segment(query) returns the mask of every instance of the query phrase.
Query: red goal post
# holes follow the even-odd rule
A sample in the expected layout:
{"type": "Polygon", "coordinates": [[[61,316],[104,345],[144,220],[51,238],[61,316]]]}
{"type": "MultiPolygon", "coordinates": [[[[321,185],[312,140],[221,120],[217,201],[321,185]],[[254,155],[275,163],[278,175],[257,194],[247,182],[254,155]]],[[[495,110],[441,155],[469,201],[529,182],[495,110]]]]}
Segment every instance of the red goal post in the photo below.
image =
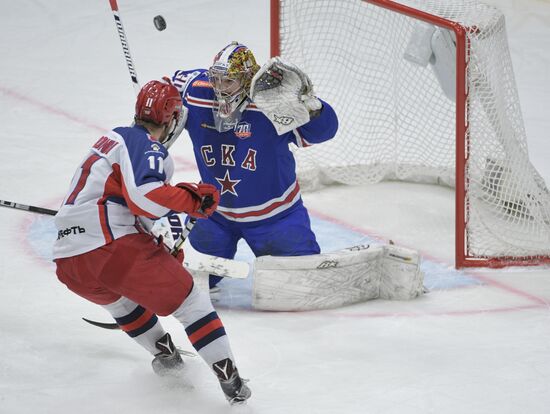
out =
{"type": "Polygon", "coordinates": [[[494,8],[473,0],[412,0],[408,1],[372,0],[357,1],[339,0],[271,0],[271,56],[279,55],[300,66],[310,75],[319,94],[336,108],[342,126],[336,139],[346,143],[354,155],[347,158],[338,151],[328,143],[296,152],[301,187],[311,183],[313,188],[332,182],[351,184],[370,183],[388,179],[421,182],[443,183],[455,188],[455,267],[496,267],[550,263],[550,196],[545,184],[528,160],[525,135],[507,43],[503,16],[494,8]],[[432,61],[425,67],[418,67],[401,58],[418,27],[435,27],[451,32],[455,43],[453,96],[450,100],[438,87],[432,61]],[[399,81],[401,75],[406,77],[398,87],[367,87],[363,96],[353,84],[353,93],[364,97],[356,103],[366,102],[360,116],[347,113],[354,111],[346,103],[345,86],[332,82],[346,54],[365,59],[354,64],[364,68],[365,82],[384,83],[383,73],[388,72],[399,81]],[[384,120],[396,120],[395,130],[400,130],[392,139],[397,142],[409,139],[405,146],[415,153],[392,155],[397,159],[371,158],[366,154],[385,140],[377,137],[384,120]],[[350,137],[346,122],[360,125],[372,134],[350,137]],[[426,93],[408,87],[426,81],[426,93]],[[395,112],[385,114],[376,111],[379,107],[395,112]],[[355,161],[359,152],[365,155],[359,164],[355,161]],[[425,113],[420,111],[415,105],[428,107],[425,113]],[[382,172],[372,170],[381,166],[386,169],[382,172]],[[434,125],[428,132],[425,123],[434,125]],[[437,153],[426,155],[433,147],[437,153]],[[382,69],[374,68],[378,60],[382,69]],[[386,49],[396,50],[392,55],[386,49]]]}

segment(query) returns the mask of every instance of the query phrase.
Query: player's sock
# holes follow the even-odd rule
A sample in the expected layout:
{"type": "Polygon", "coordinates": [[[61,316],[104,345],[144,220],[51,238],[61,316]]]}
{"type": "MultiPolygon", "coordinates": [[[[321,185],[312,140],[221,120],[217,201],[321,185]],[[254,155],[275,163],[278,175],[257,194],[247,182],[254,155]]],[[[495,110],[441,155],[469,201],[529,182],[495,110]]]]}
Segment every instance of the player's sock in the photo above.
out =
{"type": "Polygon", "coordinates": [[[111,304],[103,305],[106,310],[110,312],[113,317],[122,330],[144,348],[153,355],[157,354],[158,350],[156,346],[156,342],[159,338],[163,337],[166,333],[156,315],[130,300],[122,296],[119,300],[111,304]]]}
{"type": "Polygon", "coordinates": [[[173,314],[184,326],[189,339],[193,346],[206,363],[211,367],[217,376],[224,393],[231,404],[241,403],[250,397],[251,393],[249,388],[239,376],[230,347],[228,338],[223,325],[212,305],[208,295],[195,285],[184,302],[173,314]]]}
{"type": "Polygon", "coordinates": [[[223,325],[212,305],[207,293],[195,286],[183,303],[173,314],[183,325],[191,343],[195,349],[210,367],[216,362],[228,358],[233,359],[228,339],[223,325]]]}

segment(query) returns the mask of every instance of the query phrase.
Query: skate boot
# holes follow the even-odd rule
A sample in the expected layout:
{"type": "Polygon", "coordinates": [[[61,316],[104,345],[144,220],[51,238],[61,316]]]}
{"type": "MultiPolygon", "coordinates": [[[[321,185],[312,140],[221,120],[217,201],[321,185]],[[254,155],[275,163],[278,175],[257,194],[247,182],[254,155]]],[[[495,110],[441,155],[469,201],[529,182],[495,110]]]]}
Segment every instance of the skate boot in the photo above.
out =
{"type": "Polygon", "coordinates": [[[176,375],[182,371],[184,364],[184,362],[179,352],[174,345],[169,334],[167,333],[157,341],[155,345],[160,352],[156,354],[152,362],[152,367],[155,373],[160,376],[171,376],[176,375]]]}
{"type": "Polygon", "coordinates": [[[238,371],[229,358],[213,363],[213,368],[220,382],[221,388],[230,404],[234,405],[239,404],[243,404],[251,395],[251,391],[245,382],[239,375],[238,371]]]}

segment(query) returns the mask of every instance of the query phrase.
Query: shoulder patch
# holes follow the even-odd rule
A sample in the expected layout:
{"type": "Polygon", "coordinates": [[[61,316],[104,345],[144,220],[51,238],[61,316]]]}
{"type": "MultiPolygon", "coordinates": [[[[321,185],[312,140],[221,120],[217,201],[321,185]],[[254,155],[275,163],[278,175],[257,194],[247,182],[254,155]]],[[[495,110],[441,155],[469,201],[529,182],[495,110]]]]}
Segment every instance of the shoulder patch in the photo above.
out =
{"type": "Polygon", "coordinates": [[[245,139],[251,137],[252,135],[252,125],[249,123],[244,121],[240,121],[234,128],[234,133],[237,137],[241,139],[245,139]]]}
{"type": "Polygon", "coordinates": [[[203,87],[212,88],[212,84],[209,81],[197,80],[192,83],[193,88],[194,87],[203,87]]]}

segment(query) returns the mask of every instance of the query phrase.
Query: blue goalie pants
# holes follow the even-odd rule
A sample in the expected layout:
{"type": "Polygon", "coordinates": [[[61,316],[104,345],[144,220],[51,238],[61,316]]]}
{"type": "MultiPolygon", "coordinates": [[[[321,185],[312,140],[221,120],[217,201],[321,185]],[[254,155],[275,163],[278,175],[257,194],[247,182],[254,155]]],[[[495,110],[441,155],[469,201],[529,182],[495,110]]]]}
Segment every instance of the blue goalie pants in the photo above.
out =
{"type": "MultiPolygon", "coordinates": [[[[237,243],[241,238],[246,241],[256,257],[267,255],[278,256],[295,256],[319,254],[320,249],[315,236],[311,229],[309,216],[305,207],[301,204],[296,206],[287,214],[282,213],[280,217],[276,217],[256,224],[232,222],[216,214],[206,220],[198,220],[189,236],[189,240],[194,249],[202,253],[230,259],[234,258],[237,248],[237,243]]],[[[210,275],[210,288],[214,287],[222,278],[210,275]]]]}

